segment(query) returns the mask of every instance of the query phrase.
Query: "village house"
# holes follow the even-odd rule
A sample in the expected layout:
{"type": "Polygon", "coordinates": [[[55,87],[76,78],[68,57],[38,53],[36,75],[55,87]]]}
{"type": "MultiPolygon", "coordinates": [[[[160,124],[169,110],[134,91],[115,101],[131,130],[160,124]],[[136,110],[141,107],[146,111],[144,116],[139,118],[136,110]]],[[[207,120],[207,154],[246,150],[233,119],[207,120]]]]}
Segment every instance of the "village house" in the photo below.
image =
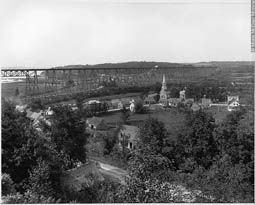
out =
{"type": "Polygon", "coordinates": [[[51,124],[51,122],[45,118],[44,113],[42,110],[38,113],[36,112],[32,112],[31,109],[27,109],[26,112],[26,117],[28,117],[32,122],[33,127],[39,131],[41,131],[40,125],[40,121],[41,123],[42,121],[46,123],[46,124],[50,126],[51,124]]]}
{"type": "Polygon", "coordinates": [[[232,99],[228,102],[228,108],[227,106],[228,111],[236,111],[240,109],[240,104],[238,100],[234,98],[232,99]]]}
{"type": "Polygon", "coordinates": [[[239,101],[239,96],[237,95],[230,95],[228,96],[227,97],[227,101],[228,103],[233,100],[240,102],[239,101]]]}
{"type": "Polygon", "coordinates": [[[111,106],[109,107],[112,109],[122,109],[123,108],[123,104],[120,99],[112,99],[110,103],[111,106]]]}
{"type": "Polygon", "coordinates": [[[26,110],[27,106],[28,105],[16,105],[16,110],[20,112],[24,112],[26,110]]]}
{"type": "Polygon", "coordinates": [[[185,91],[186,90],[182,90],[181,92],[180,90],[179,97],[180,98],[169,98],[168,101],[168,105],[172,107],[177,107],[179,103],[182,103],[189,106],[190,108],[194,102],[194,98],[186,98],[185,91]]]}
{"type": "Polygon", "coordinates": [[[179,105],[177,104],[181,102],[180,99],[181,98],[169,98],[168,101],[169,106],[173,107],[177,107],[179,105]]]}
{"type": "Polygon", "coordinates": [[[109,127],[106,122],[105,122],[103,118],[101,118],[93,116],[92,118],[88,118],[86,122],[88,127],[93,130],[108,130],[109,128],[109,127]]]}
{"type": "Polygon", "coordinates": [[[185,89],[183,90],[181,90],[179,94],[180,98],[179,96],[181,102],[184,101],[185,101],[186,97],[185,93],[185,89]]]}
{"type": "MultiPolygon", "coordinates": [[[[94,105],[97,104],[101,104],[101,102],[97,100],[91,100],[89,101],[84,103],[84,107],[86,108],[90,108],[89,107],[94,105]]],[[[71,104],[71,106],[72,106],[72,105],[71,104]]],[[[75,106],[76,106],[76,105],[75,104],[75,106]]]]}
{"type": "Polygon", "coordinates": [[[31,109],[27,109],[26,112],[26,117],[27,117],[33,121],[33,123],[34,123],[44,118],[43,117],[43,115],[42,117],[43,111],[38,112],[40,113],[34,112],[32,112],[31,109]]]}
{"type": "Polygon", "coordinates": [[[228,100],[227,104],[228,108],[227,106],[228,111],[235,111],[239,110],[240,106],[239,100],[239,96],[227,96],[227,102],[228,100]]]}
{"type": "Polygon", "coordinates": [[[135,101],[133,99],[130,103],[130,104],[129,108],[131,112],[135,112],[135,101]]]}
{"type": "Polygon", "coordinates": [[[123,144],[128,146],[126,147],[131,150],[136,148],[136,140],[139,133],[139,128],[135,126],[127,125],[122,125],[122,126],[118,134],[119,145],[122,150],[123,148],[123,144]]]}
{"type": "Polygon", "coordinates": [[[202,97],[202,102],[201,106],[204,108],[206,108],[210,107],[212,103],[211,99],[205,97],[207,96],[205,94],[203,98],[202,97]]]}
{"type": "Polygon", "coordinates": [[[130,101],[133,99],[129,98],[121,98],[120,100],[123,106],[128,107],[130,105],[130,101]]]}
{"type": "Polygon", "coordinates": [[[48,108],[45,112],[45,116],[49,117],[53,115],[54,113],[52,109],[50,108],[52,107],[48,107],[48,108]]]}
{"type": "Polygon", "coordinates": [[[157,93],[152,93],[154,94],[149,94],[147,95],[149,96],[145,97],[144,102],[144,104],[150,104],[148,105],[152,104],[156,104],[157,103],[156,99],[158,95],[157,93]]]}

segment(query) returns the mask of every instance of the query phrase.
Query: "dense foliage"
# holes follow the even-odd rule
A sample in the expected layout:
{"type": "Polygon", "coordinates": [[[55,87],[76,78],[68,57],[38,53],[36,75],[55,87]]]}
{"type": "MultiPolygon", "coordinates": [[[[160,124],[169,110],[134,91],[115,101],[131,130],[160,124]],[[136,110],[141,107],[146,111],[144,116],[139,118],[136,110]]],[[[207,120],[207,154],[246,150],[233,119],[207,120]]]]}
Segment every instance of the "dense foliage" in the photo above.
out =
{"type": "Polygon", "coordinates": [[[74,160],[85,161],[86,157],[84,147],[86,139],[85,127],[80,115],[75,115],[71,109],[63,108],[57,108],[53,110],[59,115],[52,118],[51,126],[41,126],[43,132],[39,131],[33,127],[33,123],[30,119],[26,117],[26,113],[21,113],[15,110],[15,106],[10,102],[2,100],[2,177],[3,199],[5,203],[54,203],[64,198],[60,184],[60,177],[63,171],[67,169],[75,166],[74,160]]]}
{"type": "Polygon", "coordinates": [[[38,111],[46,109],[45,108],[45,106],[43,102],[41,101],[43,100],[37,99],[33,100],[29,105],[29,107],[33,110],[31,111],[35,111],[38,112],[38,111]]]}
{"type": "MultiPolygon", "coordinates": [[[[166,129],[163,123],[153,118],[146,120],[140,130],[135,150],[126,152],[126,150],[121,151],[117,137],[118,129],[113,133],[107,133],[88,138],[85,129],[85,120],[82,105],[82,99],[78,110],[74,111],[69,106],[58,106],[53,108],[54,114],[51,119],[51,125],[43,127],[43,134],[34,129],[31,122],[24,113],[17,112],[11,103],[3,101],[2,106],[2,172],[2,192],[6,203],[54,203],[61,198],[62,202],[77,202],[81,203],[88,202],[123,202],[128,203],[135,202],[139,203],[182,202],[254,202],[254,141],[253,112],[243,109],[229,113],[224,121],[217,125],[211,114],[205,111],[190,111],[185,107],[178,109],[186,114],[186,118],[182,132],[175,138],[166,129]],[[96,149],[103,157],[110,156],[116,161],[120,159],[124,161],[128,160],[128,174],[125,186],[114,184],[109,181],[97,182],[97,179],[92,179],[95,183],[89,187],[85,187],[81,193],[72,193],[67,196],[61,192],[60,181],[60,175],[64,170],[75,167],[78,162],[86,162],[86,152],[87,137],[89,141],[87,149],[96,149]]],[[[123,114],[124,122],[129,118],[129,112],[124,109],[123,114]]]]}
{"type": "Polygon", "coordinates": [[[132,152],[132,155],[129,161],[129,169],[130,177],[127,181],[127,186],[121,188],[113,197],[113,201],[118,202],[204,202],[253,202],[254,200],[254,131],[252,114],[242,108],[240,111],[230,113],[224,122],[217,126],[214,119],[210,114],[203,111],[193,112],[187,112],[186,127],[177,139],[173,139],[170,133],[167,133],[163,124],[154,119],[148,119],[141,129],[138,141],[138,149],[132,152]]]}
{"type": "Polygon", "coordinates": [[[145,107],[144,106],[142,101],[140,100],[141,101],[137,101],[135,104],[135,112],[140,114],[144,114],[148,112],[147,108],[145,107]]]}
{"type": "Polygon", "coordinates": [[[84,162],[86,161],[86,154],[84,144],[85,146],[87,138],[86,129],[86,123],[85,119],[78,110],[74,111],[68,106],[57,106],[53,108],[54,115],[51,120],[52,124],[50,127],[50,137],[52,141],[56,144],[56,148],[58,152],[63,151],[69,158],[75,162],[79,161],[84,162]]]}

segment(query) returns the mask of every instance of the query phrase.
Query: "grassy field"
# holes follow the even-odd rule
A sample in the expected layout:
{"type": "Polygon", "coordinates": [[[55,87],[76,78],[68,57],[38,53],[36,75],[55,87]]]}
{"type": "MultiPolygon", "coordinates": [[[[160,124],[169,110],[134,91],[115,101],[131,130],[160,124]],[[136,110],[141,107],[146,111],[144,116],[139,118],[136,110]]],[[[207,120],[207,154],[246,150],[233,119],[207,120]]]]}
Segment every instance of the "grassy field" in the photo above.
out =
{"type": "Polygon", "coordinates": [[[181,132],[182,128],[184,125],[185,118],[184,114],[181,113],[174,109],[172,109],[168,111],[161,111],[153,113],[147,114],[134,114],[131,116],[130,117],[129,121],[131,125],[141,126],[145,120],[149,118],[150,117],[155,118],[164,123],[165,127],[169,133],[170,132],[174,136],[176,136],[181,132]]]}
{"type": "MultiPolygon", "coordinates": [[[[148,114],[136,114],[138,113],[131,114],[128,120],[128,123],[132,125],[138,126],[138,127],[142,125],[144,121],[150,117],[155,118],[164,123],[167,130],[174,135],[175,135],[181,132],[184,125],[185,120],[185,116],[184,114],[177,111],[177,110],[173,108],[168,111],[160,111],[148,114]]],[[[211,113],[215,119],[216,123],[219,123],[223,121],[230,112],[227,109],[227,107],[211,107],[207,109],[204,111],[211,113]]],[[[109,113],[100,117],[103,117],[107,123],[113,126],[117,125],[119,123],[123,123],[122,114],[121,112],[116,112],[114,113],[109,113]]]]}
{"type": "MultiPolygon", "coordinates": [[[[161,111],[153,113],[147,114],[136,114],[138,113],[131,114],[128,120],[128,123],[132,125],[138,126],[138,127],[142,125],[144,121],[150,117],[155,118],[164,123],[167,130],[171,133],[175,135],[179,133],[182,129],[182,127],[184,123],[185,118],[184,114],[177,112],[177,110],[173,109],[169,111],[161,111]]],[[[118,112],[114,113],[110,113],[103,116],[102,116],[105,120],[105,122],[113,126],[118,124],[119,123],[123,123],[122,114],[121,112],[118,112]]]]}

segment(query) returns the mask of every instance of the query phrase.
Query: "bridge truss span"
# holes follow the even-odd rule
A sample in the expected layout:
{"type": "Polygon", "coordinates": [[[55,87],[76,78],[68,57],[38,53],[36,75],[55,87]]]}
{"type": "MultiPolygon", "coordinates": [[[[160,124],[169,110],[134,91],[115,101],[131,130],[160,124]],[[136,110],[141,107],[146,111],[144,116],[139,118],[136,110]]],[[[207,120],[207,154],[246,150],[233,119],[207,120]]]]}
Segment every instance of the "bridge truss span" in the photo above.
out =
{"type": "MultiPolygon", "coordinates": [[[[21,77],[25,78],[25,97],[30,99],[33,98],[39,98],[45,96],[55,96],[57,95],[62,96],[74,93],[90,93],[99,91],[105,87],[131,87],[138,86],[136,87],[148,86],[162,81],[163,74],[165,74],[167,79],[172,82],[182,82],[188,70],[189,72],[194,70],[185,68],[179,66],[175,67],[162,67],[140,68],[96,68],[80,67],[64,67],[36,69],[37,68],[29,69],[5,68],[1,68],[1,78],[21,77]]],[[[207,71],[205,75],[209,75],[207,71]]]]}

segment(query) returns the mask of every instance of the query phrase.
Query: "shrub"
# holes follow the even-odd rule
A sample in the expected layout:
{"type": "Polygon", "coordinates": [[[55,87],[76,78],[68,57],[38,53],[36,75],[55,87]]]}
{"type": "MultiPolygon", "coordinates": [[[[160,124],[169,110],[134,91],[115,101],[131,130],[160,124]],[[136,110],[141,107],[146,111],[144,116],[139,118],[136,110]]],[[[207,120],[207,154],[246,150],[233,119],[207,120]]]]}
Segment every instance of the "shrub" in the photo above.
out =
{"type": "Polygon", "coordinates": [[[2,182],[2,195],[4,196],[6,195],[15,193],[16,191],[14,187],[14,184],[9,174],[3,173],[1,178],[2,182]]]}

